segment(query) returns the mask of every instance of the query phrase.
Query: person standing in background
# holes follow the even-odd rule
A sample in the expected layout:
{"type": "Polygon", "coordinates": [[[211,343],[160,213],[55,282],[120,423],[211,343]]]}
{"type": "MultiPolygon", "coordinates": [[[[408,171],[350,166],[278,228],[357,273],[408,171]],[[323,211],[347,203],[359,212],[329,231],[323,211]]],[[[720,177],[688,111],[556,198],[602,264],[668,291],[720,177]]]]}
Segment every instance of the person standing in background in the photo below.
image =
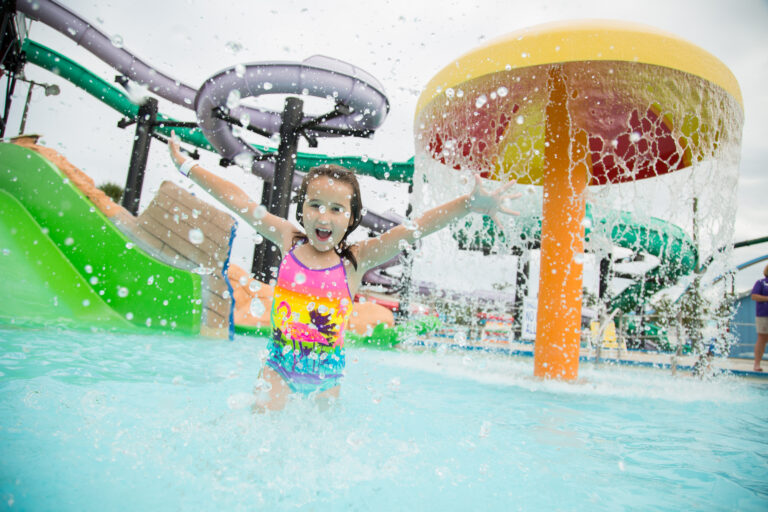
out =
{"type": "Polygon", "coordinates": [[[763,371],[760,365],[768,340],[768,265],[763,270],[764,277],[756,282],[753,287],[751,297],[756,302],[756,323],[757,339],[754,352],[754,370],[759,372],[763,371]]]}

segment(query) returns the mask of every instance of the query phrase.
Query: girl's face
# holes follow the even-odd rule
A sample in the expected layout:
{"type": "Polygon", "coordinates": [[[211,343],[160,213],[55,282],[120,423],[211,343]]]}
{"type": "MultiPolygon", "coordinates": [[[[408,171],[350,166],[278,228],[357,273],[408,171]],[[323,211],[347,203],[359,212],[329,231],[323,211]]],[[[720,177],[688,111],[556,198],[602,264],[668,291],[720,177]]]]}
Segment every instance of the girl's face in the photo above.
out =
{"type": "Polygon", "coordinates": [[[308,184],[305,200],[302,207],[303,224],[310,244],[319,251],[326,251],[334,249],[342,239],[352,221],[351,210],[351,199],[353,190],[351,185],[325,176],[321,176],[314,179],[308,184]]]}

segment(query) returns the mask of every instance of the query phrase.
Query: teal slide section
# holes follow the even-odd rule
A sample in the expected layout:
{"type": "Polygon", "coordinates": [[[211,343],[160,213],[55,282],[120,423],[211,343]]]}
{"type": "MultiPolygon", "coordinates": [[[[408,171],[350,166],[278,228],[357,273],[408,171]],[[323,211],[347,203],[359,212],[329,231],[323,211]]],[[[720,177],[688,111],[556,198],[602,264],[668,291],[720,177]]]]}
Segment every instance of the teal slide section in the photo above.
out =
{"type": "MultiPolygon", "coordinates": [[[[692,239],[678,226],[664,220],[652,217],[641,220],[629,211],[613,211],[601,217],[595,217],[592,206],[588,203],[586,207],[585,217],[590,221],[585,229],[585,235],[588,241],[591,234],[598,233],[610,239],[612,243],[620,247],[630,249],[636,253],[645,252],[660,259],[659,265],[651,269],[640,279],[609,300],[609,310],[633,311],[637,306],[662,289],[673,284],[680,278],[693,272],[698,258],[697,251],[692,239]]],[[[497,243],[506,244],[505,237],[488,217],[484,217],[483,228],[471,233],[467,228],[469,222],[453,231],[453,235],[461,248],[479,250],[492,250],[497,243]]],[[[520,238],[536,247],[541,238],[541,219],[537,217],[521,218],[517,221],[520,225],[520,238]]]]}
{"type": "Polygon", "coordinates": [[[165,265],[139,249],[102,214],[53,164],[36,152],[13,144],[2,143],[0,147],[0,267],[2,271],[0,282],[0,325],[55,325],[123,331],[157,331],[196,334],[200,331],[201,307],[196,301],[201,297],[200,276],[165,265]]]}

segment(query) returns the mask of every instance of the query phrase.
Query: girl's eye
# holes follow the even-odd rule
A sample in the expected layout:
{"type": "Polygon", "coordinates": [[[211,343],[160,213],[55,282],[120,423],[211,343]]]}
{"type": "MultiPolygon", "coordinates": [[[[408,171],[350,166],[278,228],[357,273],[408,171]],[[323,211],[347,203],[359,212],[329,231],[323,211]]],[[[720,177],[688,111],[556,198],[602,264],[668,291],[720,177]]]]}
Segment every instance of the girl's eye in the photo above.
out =
{"type": "Polygon", "coordinates": [[[343,212],[344,210],[344,208],[339,206],[334,206],[336,207],[332,207],[332,210],[337,213],[343,212]]]}

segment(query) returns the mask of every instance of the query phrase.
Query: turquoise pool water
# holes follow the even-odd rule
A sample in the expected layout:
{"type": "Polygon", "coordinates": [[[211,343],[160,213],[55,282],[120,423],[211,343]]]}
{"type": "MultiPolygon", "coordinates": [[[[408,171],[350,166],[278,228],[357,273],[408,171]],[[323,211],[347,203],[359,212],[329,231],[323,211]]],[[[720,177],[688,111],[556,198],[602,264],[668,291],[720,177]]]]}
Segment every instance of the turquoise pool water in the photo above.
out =
{"type": "Polygon", "coordinates": [[[73,332],[0,329],[0,509],[17,510],[534,510],[767,510],[768,502],[768,387],[725,375],[710,383],[647,369],[582,367],[578,383],[541,382],[532,378],[532,360],[459,352],[384,352],[351,348],[341,402],[330,411],[320,412],[310,403],[295,400],[282,414],[252,415],[246,403],[257,377],[264,340],[237,338],[234,342],[73,332]]]}

